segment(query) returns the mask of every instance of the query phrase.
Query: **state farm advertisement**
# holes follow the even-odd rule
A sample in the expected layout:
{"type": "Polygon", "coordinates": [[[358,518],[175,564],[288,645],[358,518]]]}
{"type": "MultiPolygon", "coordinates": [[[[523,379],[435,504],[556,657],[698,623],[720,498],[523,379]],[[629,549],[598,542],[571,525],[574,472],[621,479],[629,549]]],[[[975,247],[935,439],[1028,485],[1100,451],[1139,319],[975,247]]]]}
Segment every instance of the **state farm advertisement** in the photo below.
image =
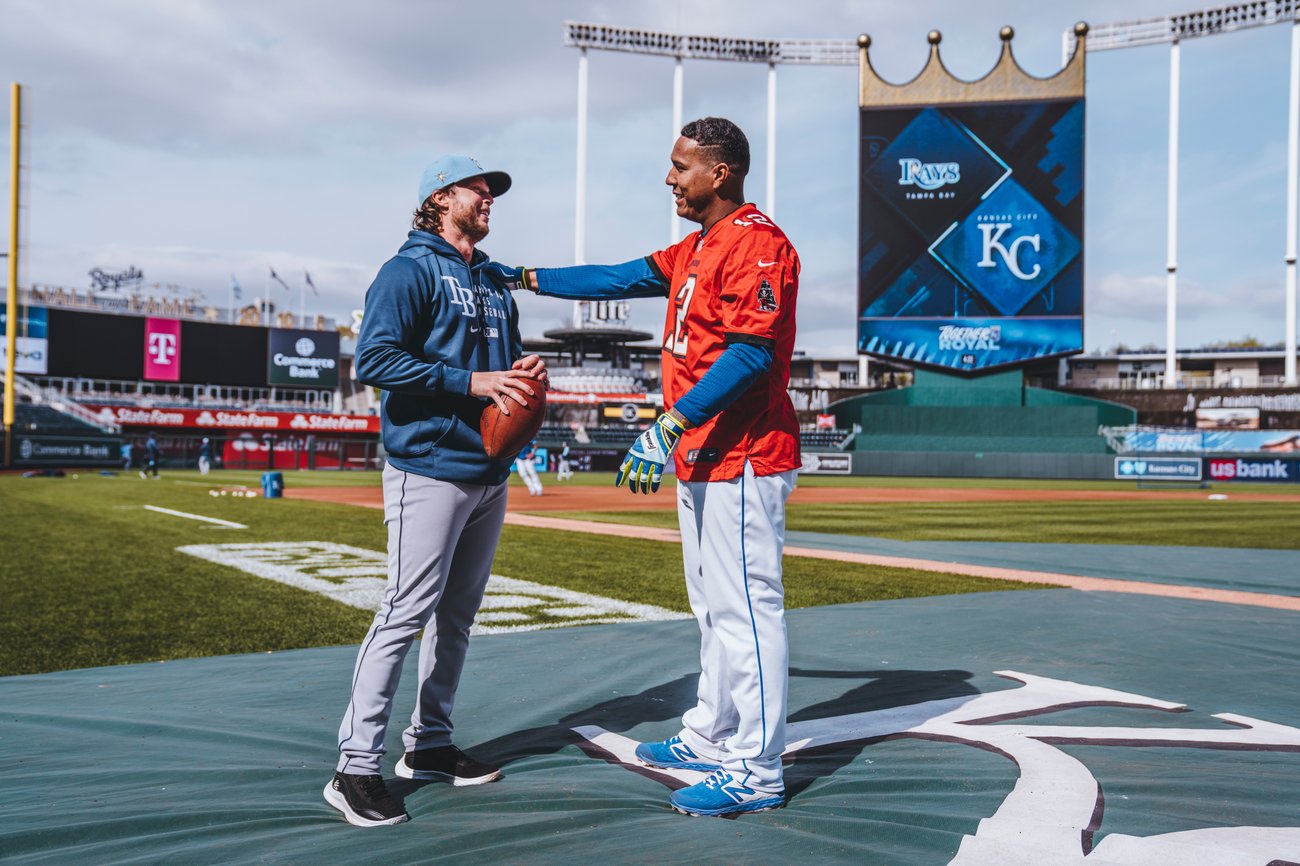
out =
{"type": "Polygon", "coordinates": [[[180,382],[180,352],[181,324],[179,320],[148,317],[145,321],[145,343],[144,380],[180,382]]]}
{"type": "Polygon", "coordinates": [[[88,404],[84,405],[99,415],[104,421],[125,426],[276,431],[299,433],[378,433],[380,429],[379,416],[359,416],[322,413],[264,412],[206,409],[142,408],[88,404]]]}

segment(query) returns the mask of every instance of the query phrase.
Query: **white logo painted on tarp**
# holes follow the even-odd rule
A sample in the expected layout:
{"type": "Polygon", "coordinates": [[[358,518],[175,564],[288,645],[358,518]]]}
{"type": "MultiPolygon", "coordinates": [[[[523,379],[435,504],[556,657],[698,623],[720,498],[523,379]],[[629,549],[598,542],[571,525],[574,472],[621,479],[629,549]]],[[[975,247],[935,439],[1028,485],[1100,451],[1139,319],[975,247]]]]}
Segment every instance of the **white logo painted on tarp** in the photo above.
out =
{"type": "MultiPolygon", "coordinates": [[[[387,556],[383,553],[330,542],[306,541],[193,545],[177,548],[180,552],[332,598],[336,601],[370,611],[380,608],[387,580],[387,556]]],[[[492,574],[472,634],[484,634],[536,630],[587,624],[684,619],[689,615],[652,606],[626,602],[492,574]]]]}
{"type": "MultiPolygon", "coordinates": [[[[1130,693],[1010,671],[998,671],[997,675],[1023,683],[1024,687],[788,724],[785,755],[841,743],[889,738],[915,738],[967,744],[1006,756],[1018,766],[1021,777],[995,813],[980,822],[974,836],[965,836],[950,866],[986,866],[990,864],[1071,864],[1217,866],[1227,863],[1291,862],[1300,848],[1300,827],[1214,827],[1143,837],[1111,832],[1093,846],[1102,815],[1101,788],[1085,764],[1057,746],[1153,747],[1292,752],[1300,750],[1300,729],[1230,713],[1213,715],[1231,727],[1208,729],[1157,727],[1104,727],[1008,723],[1015,720],[1083,706],[1107,706],[1178,711],[1186,706],[1130,693]]],[[[636,741],[594,725],[572,729],[594,748],[588,751],[647,775],[657,775],[677,783],[696,784],[708,774],[687,770],[648,769],[635,760],[636,741]]]]}

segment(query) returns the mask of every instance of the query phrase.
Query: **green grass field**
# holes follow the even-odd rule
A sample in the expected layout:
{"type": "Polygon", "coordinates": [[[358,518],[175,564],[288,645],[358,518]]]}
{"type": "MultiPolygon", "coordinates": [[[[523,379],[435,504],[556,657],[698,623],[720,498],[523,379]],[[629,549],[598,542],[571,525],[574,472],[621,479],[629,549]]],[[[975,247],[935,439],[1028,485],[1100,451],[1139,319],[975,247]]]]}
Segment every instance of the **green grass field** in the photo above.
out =
{"type": "MultiPolygon", "coordinates": [[[[1208,501],[1210,500],[1108,502],[1017,502],[792,504],[787,507],[787,529],[913,541],[993,541],[1043,543],[1127,544],[1278,549],[1300,549],[1300,502],[1208,501]]],[[[631,511],[627,512],[564,512],[562,516],[577,519],[671,528],[678,526],[675,511],[631,511]]]]}
{"type": "MultiPolygon", "coordinates": [[[[0,610],[0,676],[207,655],[358,643],[372,615],[318,595],[177,552],[183,545],[267,541],[330,541],[375,551],[384,551],[386,537],[380,513],[373,509],[298,500],[210,496],[210,488],[258,482],[258,472],[217,472],[205,479],[194,472],[164,472],[161,481],[143,481],[132,473],[109,477],[84,472],[77,477],[24,479],[16,475],[0,475],[0,590],[6,602],[0,610]],[[145,510],[147,504],[245,524],[248,529],[234,530],[145,510]]],[[[494,565],[494,573],[617,599],[688,611],[676,544],[507,526],[494,565]]],[[[942,594],[1039,587],[1006,582],[798,558],[786,558],[787,605],[793,607],[942,594]]],[[[375,473],[286,473],[289,486],[378,485],[375,473]]],[[[608,478],[590,476],[583,481],[608,484],[608,478]]]]}

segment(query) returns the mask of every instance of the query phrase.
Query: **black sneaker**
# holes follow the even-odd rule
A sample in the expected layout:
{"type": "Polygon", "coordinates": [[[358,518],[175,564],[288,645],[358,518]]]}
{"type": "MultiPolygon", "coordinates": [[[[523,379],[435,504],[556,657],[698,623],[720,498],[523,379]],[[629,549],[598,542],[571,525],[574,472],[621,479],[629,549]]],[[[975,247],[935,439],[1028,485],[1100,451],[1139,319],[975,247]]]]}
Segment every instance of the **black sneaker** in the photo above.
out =
{"type": "Polygon", "coordinates": [[[410,816],[404,809],[389,793],[381,776],[336,773],[331,781],[323,790],[325,800],[343,813],[347,821],[355,826],[368,827],[397,824],[410,820],[410,816]]]}
{"type": "Polygon", "coordinates": [[[502,775],[499,769],[475,760],[452,744],[406,753],[397,763],[394,769],[395,775],[409,779],[446,781],[455,786],[466,786],[484,784],[500,779],[502,775]]]}

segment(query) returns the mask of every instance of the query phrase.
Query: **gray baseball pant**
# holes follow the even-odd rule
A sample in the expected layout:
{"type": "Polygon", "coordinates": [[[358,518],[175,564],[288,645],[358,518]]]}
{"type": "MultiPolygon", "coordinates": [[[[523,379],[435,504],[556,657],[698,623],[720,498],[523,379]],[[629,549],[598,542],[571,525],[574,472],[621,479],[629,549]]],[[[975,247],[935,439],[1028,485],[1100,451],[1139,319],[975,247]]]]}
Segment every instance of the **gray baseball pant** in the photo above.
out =
{"type": "Polygon", "coordinates": [[[506,511],[507,484],[489,486],[437,480],[387,466],[383,472],[385,524],[388,530],[388,582],[383,601],[360,647],[354,673],[350,702],[339,729],[339,772],[367,775],[379,773],[386,729],[405,656],[420,629],[425,629],[419,656],[419,693],[412,720],[403,737],[407,752],[452,743],[451,711],[467,650],[470,629],[482,600],[506,511]]]}

